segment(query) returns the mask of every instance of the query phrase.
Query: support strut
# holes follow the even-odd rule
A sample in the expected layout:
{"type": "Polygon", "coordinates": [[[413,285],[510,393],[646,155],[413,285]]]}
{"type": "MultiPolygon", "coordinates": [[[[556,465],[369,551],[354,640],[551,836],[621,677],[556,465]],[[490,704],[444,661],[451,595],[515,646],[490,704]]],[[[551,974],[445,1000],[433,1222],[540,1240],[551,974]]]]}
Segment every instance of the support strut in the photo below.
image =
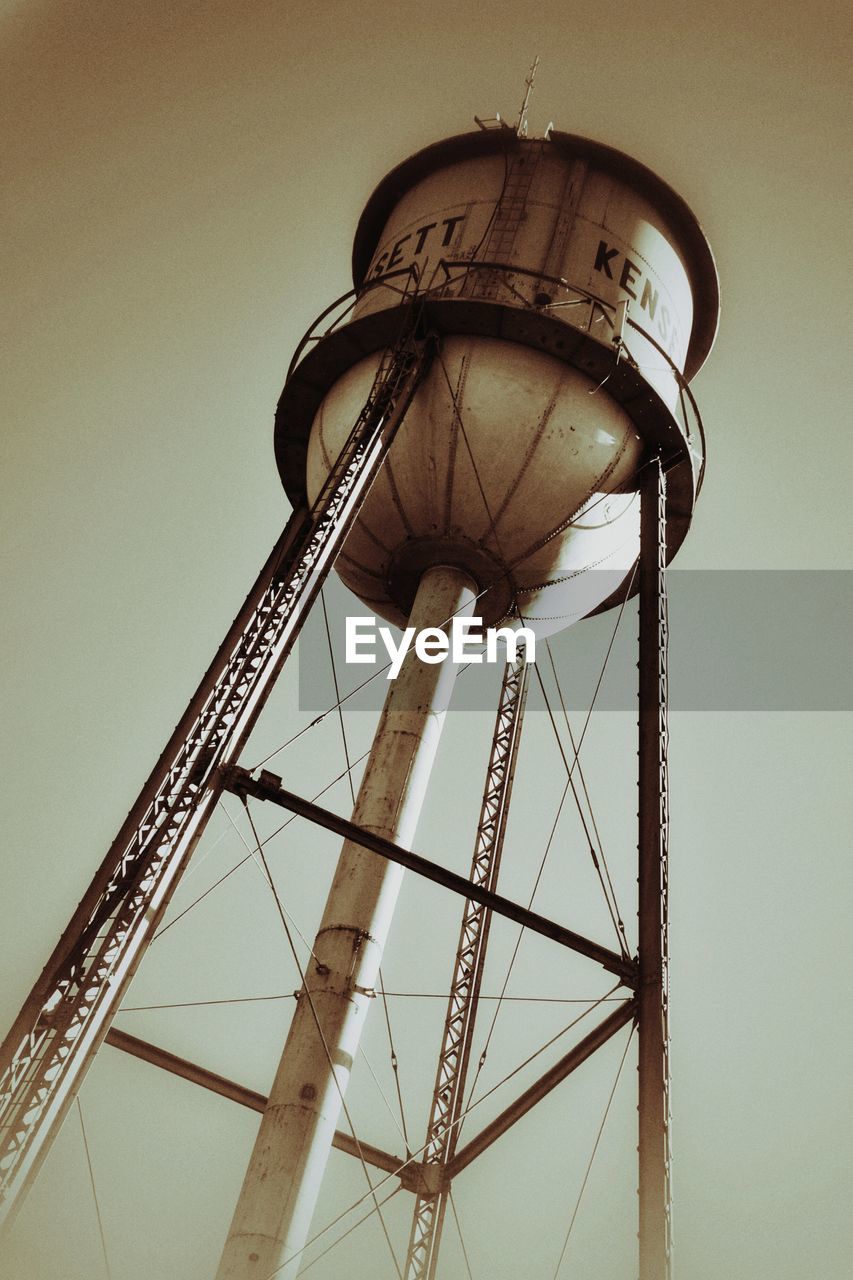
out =
{"type": "MultiPolygon", "coordinates": [[[[142,1060],[262,1115],[268,1104],[268,1097],[157,1046],[112,1026],[105,1038],[105,1043],[125,1053],[142,1060]]],[[[362,1140],[357,1141],[345,1132],[338,1130],[331,1141],[334,1147],[387,1173],[396,1174],[404,1172],[408,1163],[405,1159],[382,1150],[362,1140]]]]}
{"type": "Polygon", "coordinates": [[[639,1145],[639,1222],[640,1280],[671,1280],[670,1104],[668,1006],[668,844],[667,605],[665,583],[666,543],[665,511],[666,479],[659,459],[654,459],[644,474],[641,493],[641,546],[639,572],[639,986],[637,992],[639,1043],[638,1083],[639,1145]]]}
{"type": "MultiPolygon", "coordinates": [[[[424,1178],[430,1189],[417,1194],[408,1249],[405,1280],[433,1280],[449,1193],[446,1171],[456,1152],[477,1008],[492,912],[483,904],[467,898],[464,909],[439,1058],[423,1158],[426,1174],[433,1170],[435,1178],[424,1178]]],[[[527,663],[523,647],[519,647],[518,656],[505,667],[476,837],[470,876],[472,883],[493,891],[497,883],[527,691],[527,663]]]]}
{"type": "Polygon", "coordinates": [[[230,767],[224,774],[224,786],[239,796],[252,795],[271,802],[400,865],[464,898],[469,898],[488,907],[491,911],[594,961],[619,978],[622,984],[633,990],[637,982],[637,967],[635,962],[570,929],[468,879],[369,830],[283,788],[279,777],[264,769],[256,776],[239,767],[230,767]]]}
{"type": "Polygon", "coordinates": [[[380,468],[413,395],[432,359],[435,342],[417,332],[417,311],[412,310],[398,343],[385,353],[366,402],[312,509],[295,512],[90,886],[0,1049],[0,1222],[4,1219],[32,1181],[114,1016],[222,790],[221,766],[237,758],[368,490],[380,468]]]}

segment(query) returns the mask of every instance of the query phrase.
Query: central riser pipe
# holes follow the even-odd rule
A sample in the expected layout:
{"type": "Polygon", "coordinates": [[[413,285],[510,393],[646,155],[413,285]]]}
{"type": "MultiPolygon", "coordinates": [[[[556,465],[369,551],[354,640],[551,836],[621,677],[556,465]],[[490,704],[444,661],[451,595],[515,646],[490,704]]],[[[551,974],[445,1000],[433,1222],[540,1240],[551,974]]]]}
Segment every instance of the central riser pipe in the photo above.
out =
{"type": "MultiPolygon", "coordinates": [[[[403,875],[403,869],[346,840],[342,850],[284,1050],[252,1154],[217,1275],[217,1280],[266,1280],[274,1271],[281,1280],[293,1280],[297,1273],[381,961],[403,875]]],[[[453,663],[422,664],[411,648],[388,693],[352,817],[357,825],[411,848],[455,675],[453,663]]],[[[427,570],[420,582],[409,624],[418,631],[471,613],[476,590],[468,575],[454,567],[438,566],[427,570]]]]}

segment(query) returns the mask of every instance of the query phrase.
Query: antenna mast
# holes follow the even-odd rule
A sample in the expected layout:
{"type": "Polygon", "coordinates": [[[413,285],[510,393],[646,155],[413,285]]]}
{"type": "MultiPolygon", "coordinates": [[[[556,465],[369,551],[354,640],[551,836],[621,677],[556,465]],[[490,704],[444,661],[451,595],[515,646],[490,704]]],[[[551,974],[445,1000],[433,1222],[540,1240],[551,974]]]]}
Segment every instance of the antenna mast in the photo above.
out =
{"type": "Polygon", "coordinates": [[[520,137],[527,137],[528,129],[527,114],[534,83],[536,72],[540,59],[538,53],[534,59],[525,82],[525,90],[516,127],[516,134],[520,137]]]}

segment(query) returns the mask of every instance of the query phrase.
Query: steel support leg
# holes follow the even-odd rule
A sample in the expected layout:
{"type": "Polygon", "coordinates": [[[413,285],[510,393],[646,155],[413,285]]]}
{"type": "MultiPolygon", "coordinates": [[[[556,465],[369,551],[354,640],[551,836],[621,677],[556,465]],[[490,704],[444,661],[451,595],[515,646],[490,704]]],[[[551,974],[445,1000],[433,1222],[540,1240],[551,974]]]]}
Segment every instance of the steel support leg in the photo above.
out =
{"type": "Polygon", "coordinates": [[[641,547],[639,573],[639,891],[638,901],[640,982],[637,992],[639,1041],[639,1230],[640,1280],[668,1280],[671,1274],[670,1169],[669,1132],[668,941],[667,858],[668,854],[667,723],[667,608],[664,575],[666,546],[665,515],[666,480],[659,460],[655,459],[644,473],[641,497],[641,547]]]}
{"type": "Polygon", "coordinates": [[[432,355],[433,344],[410,328],[383,359],[367,401],[312,510],[294,514],[195,695],[0,1050],[0,1221],[6,1216],[32,1180],[106,1032],[220,794],[223,765],[237,757],[298,634],[300,627],[378,470],[432,355]]]}
{"type": "MultiPolygon", "coordinates": [[[[435,1185],[417,1195],[405,1270],[406,1280],[433,1280],[449,1193],[445,1172],[456,1151],[476,1014],[492,912],[483,905],[468,899],[465,904],[439,1059],[423,1158],[425,1182],[431,1167],[435,1173],[435,1185]]],[[[472,863],[470,881],[493,891],[497,882],[527,690],[526,657],[522,649],[514,662],[507,664],[502,685],[472,863]]]]}

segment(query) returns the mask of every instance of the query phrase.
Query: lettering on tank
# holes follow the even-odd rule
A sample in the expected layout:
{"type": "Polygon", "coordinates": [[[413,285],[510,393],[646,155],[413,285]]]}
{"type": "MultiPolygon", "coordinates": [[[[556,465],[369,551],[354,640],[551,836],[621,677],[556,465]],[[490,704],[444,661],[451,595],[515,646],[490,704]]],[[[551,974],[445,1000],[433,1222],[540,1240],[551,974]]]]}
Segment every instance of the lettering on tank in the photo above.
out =
{"type": "Polygon", "coordinates": [[[465,220],[466,214],[452,216],[435,222],[428,223],[399,238],[389,250],[383,251],[375,261],[371,274],[377,276],[398,268],[409,257],[416,258],[428,249],[447,248],[450,244],[457,226],[465,220]]]}
{"type": "Polygon", "coordinates": [[[619,249],[610,247],[606,241],[600,240],[595,256],[594,269],[609,279],[617,282],[619,287],[645,311],[653,325],[662,346],[672,356],[678,351],[680,338],[676,320],[667,304],[659,302],[660,289],[650,277],[644,274],[641,268],[619,249]]]}

